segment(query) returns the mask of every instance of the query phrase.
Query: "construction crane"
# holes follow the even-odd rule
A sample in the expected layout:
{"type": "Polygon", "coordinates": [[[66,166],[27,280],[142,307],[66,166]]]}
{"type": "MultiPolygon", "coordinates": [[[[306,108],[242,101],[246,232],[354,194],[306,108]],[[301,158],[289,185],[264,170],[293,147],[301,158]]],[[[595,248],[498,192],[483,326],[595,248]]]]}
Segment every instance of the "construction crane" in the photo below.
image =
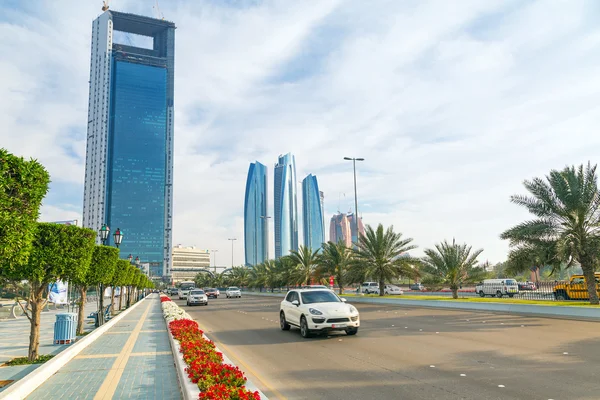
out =
{"type": "Polygon", "coordinates": [[[158,0],[156,0],[155,3],[156,4],[152,7],[154,8],[158,18],[162,20],[164,20],[165,19],[163,14],[160,10],[158,2],[158,0]]]}
{"type": "Polygon", "coordinates": [[[102,12],[103,11],[107,11],[109,8],[109,1],[111,0],[103,0],[102,12]]]}

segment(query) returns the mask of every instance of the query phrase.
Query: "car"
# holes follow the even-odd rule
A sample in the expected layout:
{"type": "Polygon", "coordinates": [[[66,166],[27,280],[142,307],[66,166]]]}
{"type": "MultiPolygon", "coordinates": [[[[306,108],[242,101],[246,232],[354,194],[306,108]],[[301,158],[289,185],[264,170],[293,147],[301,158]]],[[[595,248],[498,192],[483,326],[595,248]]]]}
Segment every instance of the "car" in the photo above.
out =
{"type": "Polygon", "coordinates": [[[229,287],[226,291],[226,298],[231,298],[235,297],[237,298],[241,298],[241,291],[239,288],[235,287],[229,287]]]}
{"type": "Polygon", "coordinates": [[[356,335],[360,326],[360,318],[358,310],[352,305],[346,303],[346,299],[338,297],[332,290],[310,289],[295,289],[289,291],[280,305],[279,317],[281,330],[287,331],[293,326],[300,328],[300,333],[304,338],[308,338],[315,334],[336,331],[344,331],[349,335],[356,335]]]}
{"type": "Polygon", "coordinates": [[[410,284],[410,289],[414,291],[421,291],[425,290],[425,287],[420,283],[415,283],[411,285],[410,284]]]}
{"type": "Polygon", "coordinates": [[[187,306],[195,305],[197,304],[204,305],[208,305],[208,298],[204,291],[200,289],[192,289],[189,293],[187,297],[187,306]]]}
{"type": "MultiPolygon", "coordinates": [[[[384,288],[384,295],[401,295],[404,293],[398,286],[386,284],[384,288]]],[[[379,294],[380,290],[377,287],[375,294],[379,294]]]]}
{"type": "Polygon", "coordinates": [[[325,289],[329,290],[330,289],[326,286],[322,285],[309,285],[305,286],[302,286],[302,289],[325,289]]]}
{"type": "Polygon", "coordinates": [[[527,291],[527,290],[531,291],[536,290],[536,286],[535,283],[527,281],[528,282],[518,282],[518,288],[521,292],[521,290],[527,291]]]}
{"type": "Polygon", "coordinates": [[[189,293],[192,289],[195,289],[192,287],[185,288],[181,287],[178,290],[178,296],[180,300],[183,299],[187,299],[187,297],[189,293]]]}
{"type": "Polygon", "coordinates": [[[360,289],[362,293],[369,294],[371,294],[378,293],[379,289],[379,283],[377,282],[363,282],[360,289]]]}
{"type": "Polygon", "coordinates": [[[204,290],[208,298],[218,298],[219,294],[219,292],[217,289],[213,288],[205,288],[204,290]]]}

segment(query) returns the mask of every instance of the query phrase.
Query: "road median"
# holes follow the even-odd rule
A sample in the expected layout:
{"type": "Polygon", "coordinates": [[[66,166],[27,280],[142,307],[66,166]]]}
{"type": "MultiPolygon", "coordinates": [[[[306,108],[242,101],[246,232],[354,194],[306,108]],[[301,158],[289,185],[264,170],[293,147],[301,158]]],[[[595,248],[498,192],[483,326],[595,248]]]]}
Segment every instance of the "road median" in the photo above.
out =
{"type": "MultiPolygon", "coordinates": [[[[450,299],[445,300],[431,299],[413,299],[382,297],[351,296],[341,295],[355,303],[401,305],[404,306],[446,309],[510,313],[551,317],[586,319],[596,320],[600,321],[600,307],[585,305],[572,306],[566,305],[562,305],[520,304],[516,302],[519,300],[506,300],[506,302],[481,302],[480,299],[473,299],[478,301],[469,301],[470,299],[460,299],[456,300],[450,299]]],[[[244,292],[248,295],[283,298],[286,293],[268,293],[244,292]]]]}

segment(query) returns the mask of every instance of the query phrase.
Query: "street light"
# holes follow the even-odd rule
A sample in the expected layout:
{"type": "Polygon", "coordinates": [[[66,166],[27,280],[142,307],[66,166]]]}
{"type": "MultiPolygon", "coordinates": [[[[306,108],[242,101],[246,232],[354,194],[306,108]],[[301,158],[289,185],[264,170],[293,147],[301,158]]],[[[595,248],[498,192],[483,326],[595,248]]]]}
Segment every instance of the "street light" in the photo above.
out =
{"type": "Polygon", "coordinates": [[[237,238],[230,238],[227,240],[231,241],[232,246],[232,250],[231,257],[232,257],[231,266],[233,269],[233,263],[234,265],[233,261],[234,259],[233,252],[233,245],[235,240],[237,240],[237,238]]]}
{"type": "Polygon", "coordinates": [[[99,232],[100,233],[100,237],[104,245],[106,245],[106,241],[108,238],[110,232],[110,228],[105,224],[103,224],[99,232]]]}
{"type": "Polygon", "coordinates": [[[215,253],[219,251],[215,249],[213,249],[209,250],[213,253],[213,260],[214,272],[216,275],[216,255],[215,253]]]}
{"type": "Polygon", "coordinates": [[[358,243],[359,239],[358,208],[357,196],[356,175],[356,161],[364,161],[364,158],[358,158],[344,157],[344,160],[348,160],[353,162],[354,183],[355,201],[355,213],[354,220],[355,218],[356,238],[356,244],[358,243]]]}
{"type": "Polygon", "coordinates": [[[122,241],[123,237],[123,235],[119,228],[117,228],[117,229],[113,235],[114,242],[116,247],[118,248],[120,245],[122,241]]]}

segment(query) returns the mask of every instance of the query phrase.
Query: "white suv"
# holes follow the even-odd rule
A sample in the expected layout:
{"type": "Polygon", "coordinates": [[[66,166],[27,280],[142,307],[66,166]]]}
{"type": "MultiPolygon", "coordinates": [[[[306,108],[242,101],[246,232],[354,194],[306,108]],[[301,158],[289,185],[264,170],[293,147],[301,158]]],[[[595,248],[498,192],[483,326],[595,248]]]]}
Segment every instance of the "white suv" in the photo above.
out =
{"type": "Polygon", "coordinates": [[[229,287],[226,291],[226,298],[231,298],[235,297],[237,298],[241,298],[241,291],[239,288],[235,287],[229,287]]]}
{"type": "Polygon", "coordinates": [[[339,298],[332,290],[310,289],[298,289],[289,291],[280,306],[280,326],[282,330],[289,330],[292,325],[300,328],[301,335],[305,338],[311,337],[313,334],[332,331],[344,331],[349,335],[355,335],[360,325],[359,312],[354,306],[346,303],[346,298],[339,298]]]}
{"type": "Polygon", "coordinates": [[[361,286],[361,292],[366,294],[370,294],[379,293],[379,283],[377,282],[363,282],[361,286]]]}

